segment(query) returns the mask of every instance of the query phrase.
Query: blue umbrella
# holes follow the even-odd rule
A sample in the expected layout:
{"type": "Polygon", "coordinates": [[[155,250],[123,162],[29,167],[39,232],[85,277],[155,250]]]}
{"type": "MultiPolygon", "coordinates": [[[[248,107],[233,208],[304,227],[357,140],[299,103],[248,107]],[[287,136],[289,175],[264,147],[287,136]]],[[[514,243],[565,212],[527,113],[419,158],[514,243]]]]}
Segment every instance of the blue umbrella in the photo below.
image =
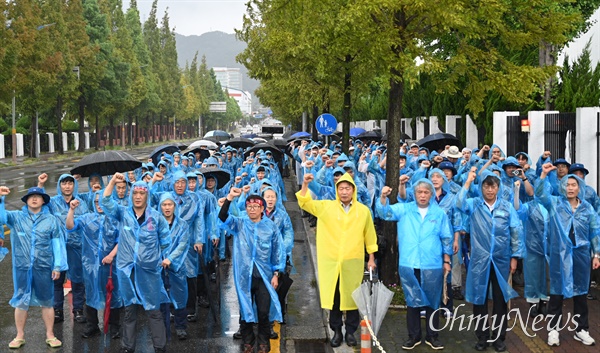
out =
{"type": "Polygon", "coordinates": [[[289,137],[291,140],[291,138],[296,139],[300,138],[311,137],[311,134],[306,132],[297,132],[289,137]]]}
{"type": "Polygon", "coordinates": [[[258,137],[258,135],[251,133],[253,134],[245,134],[240,136],[240,137],[245,138],[249,138],[249,139],[258,137]]]}
{"type": "Polygon", "coordinates": [[[353,127],[355,128],[351,128],[349,132],[350,137],[356,137],[360,134],[366,132],[366,130],[362,128],[358,127],[353,127]]]}

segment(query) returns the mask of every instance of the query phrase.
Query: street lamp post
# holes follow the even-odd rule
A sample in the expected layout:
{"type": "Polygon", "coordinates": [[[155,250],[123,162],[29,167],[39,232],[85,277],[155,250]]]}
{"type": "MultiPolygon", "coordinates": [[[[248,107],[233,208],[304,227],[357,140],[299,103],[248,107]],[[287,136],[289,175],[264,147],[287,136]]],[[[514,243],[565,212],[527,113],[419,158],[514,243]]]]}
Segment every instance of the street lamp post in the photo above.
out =
{"type": "Polygon", "coordinates": [[[15,90],[13,90],[12,105],[12,162],[16,164],[16,110],[16,103],[15,90]]]}

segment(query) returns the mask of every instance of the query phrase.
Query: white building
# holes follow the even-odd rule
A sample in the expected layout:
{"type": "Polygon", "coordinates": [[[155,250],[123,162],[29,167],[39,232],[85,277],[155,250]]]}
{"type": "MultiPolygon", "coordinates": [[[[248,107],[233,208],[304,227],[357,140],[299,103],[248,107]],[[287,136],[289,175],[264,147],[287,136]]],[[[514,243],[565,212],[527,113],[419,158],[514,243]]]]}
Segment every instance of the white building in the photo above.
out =
{"type": "Polygon", "coordinates": [[[217,81],[219,81],[222,87],[224,88],[242,90],[242,74],[240,68],[215,67],[214,67],[213,68],[217,81]]]}
{"type": "Polygon", "coordinates": [[[224,91],[226,89],[228,92],[228,96],[234,98],[238,104],[242,113],[246,116],[252,115],[252,97],[250,92],[232,88],[230,87],[227,88],[223,87],[224,91]]]}

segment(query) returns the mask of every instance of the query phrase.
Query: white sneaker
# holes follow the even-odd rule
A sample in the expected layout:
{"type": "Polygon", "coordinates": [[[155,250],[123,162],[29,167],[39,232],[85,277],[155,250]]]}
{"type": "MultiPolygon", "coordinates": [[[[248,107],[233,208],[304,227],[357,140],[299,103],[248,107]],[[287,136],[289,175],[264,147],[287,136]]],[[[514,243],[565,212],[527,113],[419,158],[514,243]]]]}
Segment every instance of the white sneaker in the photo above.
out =
{"type": "Polygon", "coordinates": [[[581,342],[585,345],[586,345],[590,346],[595,344],[595,340],[592,338],[587,330],[581,330],[574,335],[574,339],[581,342]]]}
{"type": "Polygon", "coordinates": [[[421,319],[425,319],[426,317],[426,312],[427,311],[424,310],[420,311],[420,317],[421,319]]]}
{"type": "Polygon", "coordinates": [[[548,339],[547,344],[550,346],[559,346],[560,344],[559,334],[557,330],[551,330],[548,334],[548,339]]]}

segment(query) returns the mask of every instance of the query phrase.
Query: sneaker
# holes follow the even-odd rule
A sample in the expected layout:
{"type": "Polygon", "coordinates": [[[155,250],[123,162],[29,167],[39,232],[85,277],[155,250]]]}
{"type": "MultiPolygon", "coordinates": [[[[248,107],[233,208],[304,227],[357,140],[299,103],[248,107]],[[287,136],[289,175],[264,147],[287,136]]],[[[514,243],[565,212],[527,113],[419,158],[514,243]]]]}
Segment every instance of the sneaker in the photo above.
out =
{"type": "Polygon", "coordinates": [[[101,331],[100,331],[99,327],[95,325],[91,327],[87,327],[84,331],[81,336],[86,339],[92,337],[96,335],[99,335],[101,331]]]}
{"type": "Polygon", "coordinates": [[[407,350],[411,350],[422,343],[420,339],[414,339],[409,337],[403,344],[402,347],[402,349],[407,350]]]}
{"type": "Polygon", "coordinates": [[[64,315],[63,310],[56,310],[55,308],[54,313],[55,313],[54,320],[54,324],[59,323],[64,321],[64,315]]]}
{"type": "Polygon", "coordinates": [[[233,339],[240,339],[242,338],[241,329],[240,327],[233,335],[233,339]]]}
{"type": "Polygon", "coordinates": [[[590,286],[592,288],[597,288],[597,282],[595,281],[591,281],[590,286]]]}
{"type": "Polygon", "coordinates": [[[420,311],[420,317],[421,319],[425,319],[426,317],[426,312],[427,311],[424,310],[420,311]]]}
{"type": "Polygon", "coordinates": [[[444,349],[444,345],[436,338],[427,339],[426,337],[425,343],[435,350],[440,350],[444,349]]]}
{"type": "Polygon", "coordinates": [[[596,300],[597,298],[593,295],[590,293],[587,294],[587,299],[590,300],[596,300]]]}
{"type": "Polygon", "coordinates": [[[506,351],[506,345],[504,341],[500,339],[497,340],[493,342],[493,346],[496,352],[502,352],[506,351]]]}
{"type": "Polygon", "coordinates": [[[75,321],[79,323],[84,323],[87,321],[85,316],[83,312],[83,310],[74,310],[74,313],[73,311],[75,321]]]}
{"type": "Polygon", "coordinates": [[[461,287],[455,287],[457,288],[453,288],[453,299],[456,300],[464,300],[464,296],[462,293],[461,287]]]}
{"type": "Polygon", "coordinates": [[[488,345],[488,344],[487,340],[478,340],[478,341],[474,347],[476,351],[484,351],[487,349],[488,345]]]}
{"type": "Polygon", "coordinates": [[[186,340],[188,335],[186,331],[183,329],[177,329],[176,332],[177,336],[179,340],[186,340]]]}
{"type": "Polygon", "coordinates": [[[448,320],[453,318],[453,313],[450,309],[444,308],[444,315],[445,319],[447,319],[448,320]]]}
{"type": "MultiPolygon", "coordinates": [[[[548,333],[548,337],[547,344],[550,346],[557,346],[557,348],[560,344],[559,334],[557,330],[552,330],[548,333]]],[[[577,337],[577,334],[574,336],[577,337]]]]}
{"type": "Polygon", "coordinates": [[[187,321],[190,322],[197,322],[197,316],[194,312],[193,314],[188,314],[186,318],[187,321]]]}
{"type": "Polygon", "coordinates": [[[586,330],[581,330],[574,335],[574,339],[581,342],[585,345],[586,345],[590,346],[595,344],[595,340],[590,336],[588,331],[586,330]]]}
{"type": "Polygon", "coordinates": [[[205,296],[199,296],[198,299],[198,305],[203,308],[208,308],[210,307],[210,303],[209,302],[205,296]]]}

